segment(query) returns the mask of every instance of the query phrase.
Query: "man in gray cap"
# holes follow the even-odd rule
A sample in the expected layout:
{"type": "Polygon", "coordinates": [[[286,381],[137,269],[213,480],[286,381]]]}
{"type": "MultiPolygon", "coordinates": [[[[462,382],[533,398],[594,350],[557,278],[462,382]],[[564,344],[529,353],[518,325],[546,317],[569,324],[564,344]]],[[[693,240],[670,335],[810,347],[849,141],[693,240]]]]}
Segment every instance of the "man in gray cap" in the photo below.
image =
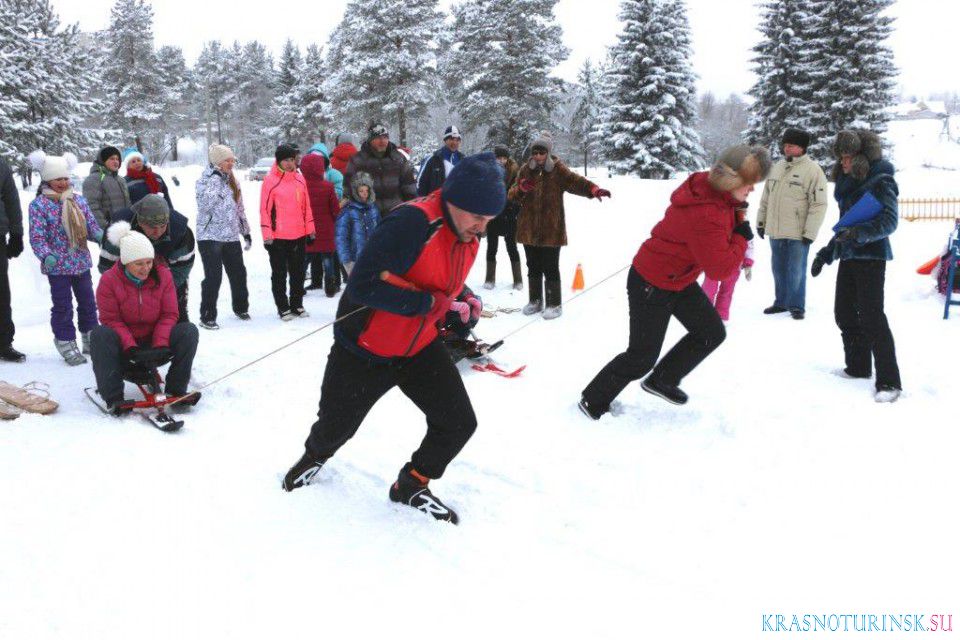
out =
{"type": "MultiPolygon", "coordinates": [[[[194,263],[196,242],[193,231],[189,228],[187,218],[178,212],[171,210],[162,196],[155,194],[149,194],[130,207],[116,211],[112,217],[113,222],[122,220],[130,223],[132,230],[142,233],[149,238],[155,249],[156,259],[165,261],[171,271],[177,291],[178,302],[180,314],[179,322],[189,321],[187,305],[189,275],[194,263]]],[[[104,233],[98,268],[101,274],[110,269],[119,259],[119,248],[111,244],[104,233]]]]}

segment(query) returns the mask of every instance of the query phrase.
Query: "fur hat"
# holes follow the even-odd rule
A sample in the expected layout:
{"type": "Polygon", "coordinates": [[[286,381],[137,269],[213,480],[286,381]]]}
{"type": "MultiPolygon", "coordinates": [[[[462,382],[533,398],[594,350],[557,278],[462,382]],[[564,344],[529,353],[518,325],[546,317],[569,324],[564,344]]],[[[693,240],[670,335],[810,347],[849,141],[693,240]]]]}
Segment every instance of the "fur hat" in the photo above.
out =
{"type": "Polygon", "coordinates": [[[119,159],[122,159],[122,154],[120,150],[116,147],[112,146],[106,146],[99,151],[98,156],[98,161],[103,164],[111,157],[115,156],[119,159]]]}
{"type": "MultiPolygon", "coordinates": [[[[554,167],[554,161],[552,155],[553,140],[551,135],[547,132],[542,132],[536,136],[530,144],[529,148],[531,152],[537,148],[545,148],[547,153],[543,167],[546,172],[552,171],[554,167]]],[[[531,156],[528,167],[532,170],[537,168],[537,161],[531,156]]]]}
{"type": "Polygon", "coordinates": [[[503,169],[492,153],[486,152],[467,157],[460,161],[450,172],[443,184],[441,193],[444,201],[473,214],[488,216],[497,216],[502,212],[506,203],[506,194],[503,169]]]}
{"type": "Polygon", "coordinates": [[[160,194],[148,194],[135,203],[130,207],[134,214],[134,218],[140,225],[144,224],[157,227],[168,224],[170,217],[170,211],[166,201],[160,194]]]}
{"type": "Polygon", "coordinates": [[[462,139],[459,129],[455,125],[451,125],[446,128],[443,137],[444,142],[449,138],[462,139]]]}
{"type": "Polygon", "coordinates": [[[882,143],[880,138],[877,134],[865,129],[850,129],[838,132],[834,145],[834,154],[837,160],[833,170],[834,179],[838,178],[843,173],[840,159],[842,155],[851,155],[853,158],[850,176],[859,181],[864,180],[869,172],[870,164],[882,158],[882,143]]]}
{"type": "Polygon", "coordinates": [[[709,181],[712,186],[719,191],[731,191],[747,184],[754,184],[765,179],[771,168],[771,161],[769,153],[765,148],[759,146],[738,145],[725,149],[709,171],[709,181]]]}
{"type": "Polygon", "coordinates": [[[225,160],[236,157],[232,149],[225,145],[214,143],[208,147],[208,157],[209,163],[215,167],[217,167],[225,160]]]}
{"type": "Polygon", "coordinates": [[[120,254],[120,262],[124,265],[140,259],[153,259],[155,255],[155,249],[149,239],[143,234],[132,230],[130,224],[125,221],[118,221],[110,226],[107,231],[107,239],[110,243],[119,248],[120,254]]]}
{"type": "Polygon", "coordinates": [[[31,166],[40,173],[42,182],[48,182],[60,178],[70,178],[73,171],[76,167],[78,163],[76,156],[68,152],[60,156],[48,156],[41,150],[34,150],[28,157],[31,166]]]}
{"type": "Polygon", "coordinates": [[[781,140],[781,145],[790,144],[800,146],[806,152],[811,140],[811,137],[809,133],[799,128],[787,128],[783,133],[781,140]]]}
{"type": "Polygon", "coordinates": [[[369,189],[369,195],[367,200],[367,204],[375,202],[375,193],[373,180],[369,173],[361,171],[354,175],[350,183],[351,195],[353,199],[359,202],[361,201],[358,192],[360,186],[367,186],[369,189]]]}

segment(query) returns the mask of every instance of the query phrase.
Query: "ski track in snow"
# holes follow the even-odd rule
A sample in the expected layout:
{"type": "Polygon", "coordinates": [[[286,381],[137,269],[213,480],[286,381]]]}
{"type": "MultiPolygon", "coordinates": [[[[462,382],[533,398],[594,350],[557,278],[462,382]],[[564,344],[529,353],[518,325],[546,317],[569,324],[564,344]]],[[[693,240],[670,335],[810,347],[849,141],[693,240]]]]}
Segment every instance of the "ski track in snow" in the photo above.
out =
{"type": "MultiPolygon", "coordinates": [[[[85,638],[267,638],[290,634],[411,637],[572,637],[759,638],[764,613],[957,613],[957,504],[954,494],[958,438],[954,414],[958,315],[945,323],[932,280],[913,271],[943,247],[950,223],[902,223],[893,240],[895,259],[887,269],[886,301],[905,386],[903,398],[891,406],[873,402],[872,381],[839,379],[843,348],[831,314],[836,264],[808,283],[808,316],[803,322],[759,313],[772,299],[768,244],[757,239],[753,282],[738,282],[725,343],[682,383],[692,401],[676,408],[632,385],[621,395],[619,412],[592,423],[576,409],[579,392],[603,364],[627,345],[626,272],[570,303],[569,287],[576,264],[582,262],[588,286],[629,263],[677,183],[601,176],[614,198],[604,203],[566,197],[570,245],[560,254],[566,301],[561,320],[536,323],[509,339],[493,356],[505,368],[528,367],[513,381],[460,366],[480,422],[475,436],[433,489],[462,514],[461,526],[442,525],[388,500],[387,488],[424,434],[423,416],[394,389],[373,409],[359,431],[310,485],[289,495],[280,490],[281,476],[298,457],[315,414],[324,364],[333,336],[329,329],[209,388],[179,434],[161,434],[138,418],[106,419],[85,399],[81,388],[94,385],[91,367],[66,368],[50,344],[48,287],[30,250],[10,264],[18,348],[29,355],[26,365],[0,364],[0,378],[17,383],[45,380],[62,408],[51,417],[25,416],[0,426],[0,639],[85,638]]],[[[311,318],[281,324],[269,294],[269,265],[258,238],[246,258],[254,319],[246,324],[230,315],[227,279],[220,293],[220,332],[202,331],[193,384],[207,382],[334,319],[337,302],[311,291],[305,302],[311,318]]],[[[497,290],[483,290],[483,247],[468,282],[490,306],[520,307],[528,294],[508,287],[509,259],[501,248],[497,290]]],[[[179,211],[195,217],[193,186],[200,167],[163,170],[179,211]]],[[[516,312],[482,320],[477,332],[491,343],[530,319],[516,312]]],[[[198,259],[191,277],[191,315],[197,319],[202,268],[198,259]]],[[[260,183],[242,183],[253,227],[260,183]]],[[[673,321],[664,350],[683,334],[673,321]]],[[[813,249],[826,242],[827,223],[813,249]]]]}

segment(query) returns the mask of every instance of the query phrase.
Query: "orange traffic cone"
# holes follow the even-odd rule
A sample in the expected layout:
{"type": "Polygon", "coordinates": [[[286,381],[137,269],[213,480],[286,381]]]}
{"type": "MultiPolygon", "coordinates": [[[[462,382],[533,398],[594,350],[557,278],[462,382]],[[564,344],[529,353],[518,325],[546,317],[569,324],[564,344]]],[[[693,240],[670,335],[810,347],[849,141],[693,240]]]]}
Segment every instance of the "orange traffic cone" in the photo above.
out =
{"type": "Polygon", "coordinates": [[[577,291],[582,291],[584,288],[584,279],[583,272],[581,264],[578,263],[576,269],[574,278],[572,286],[572,290],[577,291]]]}

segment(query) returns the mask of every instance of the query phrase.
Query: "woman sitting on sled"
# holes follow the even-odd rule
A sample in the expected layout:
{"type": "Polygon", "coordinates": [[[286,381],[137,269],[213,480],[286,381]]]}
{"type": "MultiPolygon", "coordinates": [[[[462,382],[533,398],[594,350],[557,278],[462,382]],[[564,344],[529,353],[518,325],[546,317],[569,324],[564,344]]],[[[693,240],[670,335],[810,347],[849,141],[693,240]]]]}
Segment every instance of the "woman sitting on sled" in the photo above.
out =
{"type": "Polygon", "coordinates": [[[98,392],[112,414],[120,414],[129,409],[124,399],[124,372],[133,369],[151,370],[171,361],[165,381],[166,396],[184,396],[186,392],[198,343],[198,328],[190,323],[177,323],[179,311],[175,286],[169,268],[164,264],[154,261],[154,248],[149,239],[142,234],[131,230],[127,222],[116,222],[107,231],[108,240],[120,249],[120,260],[101,277],[96,293],[101,325],[94,329],[91,338],[91,354],[98,392]]]}

